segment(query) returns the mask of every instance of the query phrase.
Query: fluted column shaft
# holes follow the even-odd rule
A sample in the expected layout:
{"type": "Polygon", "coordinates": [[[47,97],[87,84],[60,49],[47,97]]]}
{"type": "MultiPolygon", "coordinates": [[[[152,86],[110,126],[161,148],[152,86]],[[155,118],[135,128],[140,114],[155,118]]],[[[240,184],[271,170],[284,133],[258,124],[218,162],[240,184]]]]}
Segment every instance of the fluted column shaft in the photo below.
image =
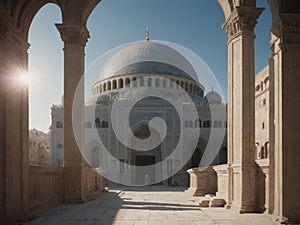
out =
{"type": "Polygon", "coordinates": [[[243,213],[256,211],[255,182],[255,148],[255,107],[254,84],[255,75],[254,66],[254,41],[255,37],[254,30],[257,20],[263,9],[251,7],[236,7],[231,13],[223,25],[223,27],[228,34],[228,114],[229,118],[228,137],[229,153],[228,157],[229,161],[229,193],[228,206],[236,209],[243,213]]]}
{"type": "Polygon", "coordinates": [[[78,149],[84,147],[84,82],[80,83],[80,81],[84,74],[84,60],[85,54],[84,52],[86,43],[89,37],[89,33],[85,26],[79,25],[56,24],[64,43],[64,155],[65,177],[65,202],[74,203],[84,201],[84,192],[82,182],[82,173],[83,173],[82,169],[84,165],[80,150],[78,149]],[[73,125],[79,132],[79,136],[75,138],[73,130],[73,125]],[[77,116],[74,125],[72,119],[74,109],[76,112],[77,116]],[[76,90],[77,88],[77,95],[75,104],[73,109],[73,103],[76,90]]]}

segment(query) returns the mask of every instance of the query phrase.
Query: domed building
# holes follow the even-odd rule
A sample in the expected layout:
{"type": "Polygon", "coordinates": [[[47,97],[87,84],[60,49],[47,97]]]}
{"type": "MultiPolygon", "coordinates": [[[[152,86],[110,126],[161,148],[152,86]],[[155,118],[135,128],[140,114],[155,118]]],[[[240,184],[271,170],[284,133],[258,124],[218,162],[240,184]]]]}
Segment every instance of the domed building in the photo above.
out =
{"type": "MultiPolygon", "coordinates": [[[[113,181],[127,184],[132,183],[138,185],[144,184],[145,175],[152,181],[163,173],[169,173],[177,165],[184,164],[180,170],[160,183],[166,185],[178,185],[185,186],[189,184],[189,177],[186,170],[193,167],[198,167],[215,123],[215,129],[226,129],[227,123],[226,116],[220,116],[218,121],[218,115],[213,122],[210,110],[210,100],[218,112],[218,108],[220,113],[227,107],[222,102],[220,95],[213,91],[204,96],[205,89],[199,80],[196,72],[192,65],[181,53],[167,45],[149,40],[148,33],[146,40],[131,44],[118,51],[109,58],[100,71],[98,79],[92,87],[92,96],[86,101],[85,116],[85,142],[86,150],[85,157],[89,165],[95,168],[99,167],[114,168],[110,170],[105,169],[104,173],[108,173],[113,181]],[[111,123],[111,113],[113,104],[119,104],[119,118],[126,118],[124,112],[129,107],[128,102],[136,100],[136,104],[130,109],[129,122],[130,129],[124,128],[120,125],[119,129],[125,134],[131,130],[134,136],[141,140],[146,139],[152,134],[161,144],[148,151],[138,151],[128,147],[118,140],[111,123]],[[192,155],[186,163],[179,157],[169,157],[174,149],[179,143],[181,132],[188,136],[192,128],[201,128],[200,135],[194,147],[188,143],[181,144],[180,148],[187,148],[192,155]],[[159,132],[150,131],[149,122],[154,116],[163,119],[166,125],[166,137],[162,141],[159,132]],[[149,87],[154,93],[168,95],[186,116],[180,119],[173,105],[163,99],[156,96],[141,97],[141,93],[149,87]],[[162,166],[154,171],[135,172],[130,170],[131,166],[148,166],[162,161],[162,166]],[[110,162],[104,161],[103,153],[104,146],[115,159],[110,162]],[[196,108],[197,118],[190,116],[194,106],[196,108]],[[193,106],[188,101],[192,100],[193,106]],[[98,143],[100,138],[102,143],[98,143]]],[[[63,126],[63,105],[52,106],[52,118],[51,139],[53,166],[63,159],[54,156],[62,156],[63,146],[62,130],[63,126]]],[[[218,153],[211,164],[226,163],[227,159],[218,153]]],[[[226,135],[221,137],[224,142],[217,151],[226,149],[226,135]]],[[[128,142],[135,142],[134,138],[128,142]]]]}

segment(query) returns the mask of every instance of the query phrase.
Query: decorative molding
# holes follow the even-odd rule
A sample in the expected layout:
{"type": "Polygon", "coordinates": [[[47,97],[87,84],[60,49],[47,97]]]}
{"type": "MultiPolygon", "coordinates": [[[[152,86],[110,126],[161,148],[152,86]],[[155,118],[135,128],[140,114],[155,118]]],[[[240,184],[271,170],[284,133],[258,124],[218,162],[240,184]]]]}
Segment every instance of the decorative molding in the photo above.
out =
{"type": "Polygon", "coordinates": [[[85,46],[87,42],[90,37],[89,35],[89,31],[87,30],[86,26],[80,25],[74,25],[56,24],[56,26],[60,33],[61,37],[64,42],[65,45],[75,45],[83,47],[85,47],[85,46]]]}
{"type": "Polygon", "coordinates": [[[243,7],[236,7],[232,12],[228,18],[223,25],[222,28],[225,29],[228,34],[229,38],[233,38],[232,37],[245,31],[252,33],[254,36],[254,29],[257,23],[257,20],[260,15],[264,9],[263,8],[243,7]]]}
{"type": "Polygon", "coordinates": [[[271,31],[275,36],[280,37],[283,35],[287,35],[292,34],[290,35],[300,34],[300,14],[281,14],[281,16],[280,21],[275,24],[273,24],[271,31]]]}
{"type": "Polygon", "coordinates": [[[12,22],[9,18],[0,17],[0,40],[2,40],[10,42],[14,45],[16,45],[20,46],[23,50],[27,51],[29,49],[30,45],[27,41],[20,29],[14,24],[12,22]]]}
{"type": "Polygon", "coordinates": [[[300,46],[300,14],[281,14],[279,22],[273,25],[271,30],[272,34],[272,39],[270,43],[273,45],[277,43],[279,48],[283,50],[285,48],[293,48],[298,51],[300,46]]]}

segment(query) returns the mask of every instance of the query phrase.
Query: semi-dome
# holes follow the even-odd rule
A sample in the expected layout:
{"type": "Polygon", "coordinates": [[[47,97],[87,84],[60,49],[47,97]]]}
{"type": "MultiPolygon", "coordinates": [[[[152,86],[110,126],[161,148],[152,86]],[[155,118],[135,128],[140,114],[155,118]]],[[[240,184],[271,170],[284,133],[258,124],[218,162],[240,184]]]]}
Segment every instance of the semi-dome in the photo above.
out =
{"type": "Polygon", "coordinates": [[[154,74],[168,74],[198,81],[197,75],[192,65],[184,56],[174,49],[166,45],[157,42],[149,41],[141,41],[129,45],[123,48],[114,54],[105,64],[100,71],[99,80],[100,81],[120,75],[141,73],[154,74]]]}
{"type": "Polygon", "coordinates": [[[222,104],[222,99],[220,95],[216,92],[212,90],[213,91],[209,91],[211,92],[207,93],[205,97],[207,101],[211,104],[222,104]]]}

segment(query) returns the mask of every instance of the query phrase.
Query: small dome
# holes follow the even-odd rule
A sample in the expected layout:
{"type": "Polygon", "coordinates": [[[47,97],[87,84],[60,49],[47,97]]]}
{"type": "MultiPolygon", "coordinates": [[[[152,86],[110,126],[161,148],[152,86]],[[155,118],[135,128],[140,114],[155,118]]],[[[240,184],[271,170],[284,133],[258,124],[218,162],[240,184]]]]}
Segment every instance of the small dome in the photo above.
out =
{"type": "Polygon", "coordinates": [[[184,78],[192,79],[198,81],[197,75],[192,65],[184,56],[174,49],[166,45],[157,42],[149,41],[141,41],[129,45],[123,48],[114,54],[105,64],[100,71],[99,80],[100,81],[120,75],[138,73],[153,73],[168,74],[178,76],[184,78]]]}
{"type": "Polygon", "coordinates": [[[217,92],[213,91],[209,91],[211,92],[207,93],[205,97],[207,101],[211,104],[222,104],[222,99],[220,95],[217,92]]]}
{"type": "Polygon", "coordinates": [[[106,94],[98,94],[100,95],[95,95],[89,98],[86,103],[87,105],[91,105],[99,103],[105,103],[109,101],[110,100],[110,96],[106,94]]]}

